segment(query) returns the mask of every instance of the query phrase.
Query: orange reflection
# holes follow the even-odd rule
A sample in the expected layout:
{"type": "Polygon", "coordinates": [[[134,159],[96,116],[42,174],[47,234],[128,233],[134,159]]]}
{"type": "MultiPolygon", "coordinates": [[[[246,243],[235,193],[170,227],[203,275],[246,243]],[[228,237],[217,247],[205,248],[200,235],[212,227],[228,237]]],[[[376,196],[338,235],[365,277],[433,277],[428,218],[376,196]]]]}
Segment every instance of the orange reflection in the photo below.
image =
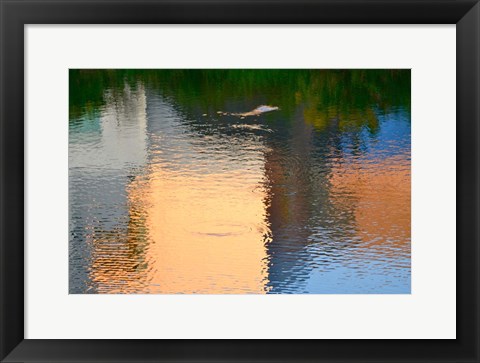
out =
{"type": "Polygon", "coordinates": [[[129,188],[129,197],[132,204],[144,207],[145,222],[151,244],[145,255],[151,267],[149,274],[149,292],[176,293],[265,293],[267,280],[267,254],[265,245],[268,229],[265,224],[266,207],[264,201],[266,193],[253,182],[255,178],[246,178],[244,171],[234,171],[212,174],[181,175],[157,164],[152,166],[148,179],[134,181],[129,188]]]}
{"type": "Polygon", "coordinates": [[[388,157],[370,164],[364,161],[357,164],[348,164],[338,163],[333,168],[330,181],[332,199],[337,208],[352,211],[355,219],[358,234],[365,243],[365,247],[374,246],[378,244],[389,243],[397,248],[410,249],[411,219],[411,192],[410,163],[406,155],[400,155],[395,157],[388,157]]]}
{"type": "Polygon", "coordinates": [[[132,293],[141,292],[147,279],[146,271],[147,267],[144,258],[144,252],[147,246],[145,239],[142,233],[142,227],[138,220],[132,218],[128,225],[127,231],[120,230],[108,231],[98,231],[90,237],[90,242],[93,246],[92,260],[90,270],[90,277],[98,293],[132,293]]]}
{"type": "Polygon", "coordinates": [[[241,171],[235,171],[216,174],[194,175],[180,175],[154,164],[148,177],[136,179],[128,187],[129,211],[129,228],[125,231],[112,232],[98,231],[99,238],[91,238],[95,250],[90,273],[98,292],[105,293],[202,293],[215,294],[266,293],[268,280],[266,244],[270,234],[266,222],[266,208],[265,201],[266,191],[241,171]]]}

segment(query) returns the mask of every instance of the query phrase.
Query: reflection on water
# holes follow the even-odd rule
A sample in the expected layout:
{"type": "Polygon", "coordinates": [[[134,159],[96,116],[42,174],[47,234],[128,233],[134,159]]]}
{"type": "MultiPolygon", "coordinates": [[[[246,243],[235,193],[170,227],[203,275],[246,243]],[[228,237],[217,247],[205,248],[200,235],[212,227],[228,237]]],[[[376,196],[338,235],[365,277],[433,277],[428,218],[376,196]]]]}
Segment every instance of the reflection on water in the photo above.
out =
{"type": "Polygon", "coordinates": [[[71,70],[70,77],[69,165],[70,204],[70,293],[255,293],[410,293],[410,71],[404,70],[106,70],[71,70]],[[281,108],[267,113],[238,117],[264,104],[281,108]]]}

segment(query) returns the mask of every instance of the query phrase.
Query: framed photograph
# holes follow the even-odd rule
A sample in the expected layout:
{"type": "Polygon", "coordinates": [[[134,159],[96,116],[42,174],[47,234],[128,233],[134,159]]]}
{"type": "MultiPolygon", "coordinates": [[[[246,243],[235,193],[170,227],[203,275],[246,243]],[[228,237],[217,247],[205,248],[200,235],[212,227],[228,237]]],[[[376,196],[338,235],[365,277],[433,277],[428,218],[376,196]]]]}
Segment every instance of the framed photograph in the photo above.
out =
{"type": "Polygon", "coordinates": [[[19,1],[1,0],[1,228],[0,361],[5,362],[183,361],[334,362],[479,362],[478,270],[480,14],[479,1],[222,1],[19,1]]]}

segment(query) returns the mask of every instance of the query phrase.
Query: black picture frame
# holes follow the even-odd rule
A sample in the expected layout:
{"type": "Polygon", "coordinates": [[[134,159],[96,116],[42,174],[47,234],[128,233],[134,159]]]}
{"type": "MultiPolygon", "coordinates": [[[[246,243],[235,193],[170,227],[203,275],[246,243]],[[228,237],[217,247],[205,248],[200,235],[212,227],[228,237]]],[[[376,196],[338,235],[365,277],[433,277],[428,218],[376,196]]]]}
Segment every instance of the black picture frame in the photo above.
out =
{"type": "Polygon", "coordinates": [[[288,362],[479,362],[479,163],[480,6],[477,0],[405,0],[340,0],[297,1],[293,0],[266,1],[240,0],[176,0],[124,0],[75,0],[1,0],[1,82],[0,233],[1,280],[0,303],[0,358],[2,362],[122,362],[165,361],[288,362]],[[457,339],[453,340],[28,340],[24,338],[24,129],[24,25],[29,24],[154,24],[158,23],[223,24],[232,23],[265,24],[456,24],[457,98],[456,138],[457,161],[457,339]]]}

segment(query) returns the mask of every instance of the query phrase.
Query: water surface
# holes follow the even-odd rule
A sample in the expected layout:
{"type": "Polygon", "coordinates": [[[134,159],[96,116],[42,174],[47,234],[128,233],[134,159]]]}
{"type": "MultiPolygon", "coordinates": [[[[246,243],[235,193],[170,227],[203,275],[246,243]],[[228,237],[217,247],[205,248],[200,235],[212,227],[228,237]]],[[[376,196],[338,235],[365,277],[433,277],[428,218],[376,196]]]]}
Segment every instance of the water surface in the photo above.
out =
{"type": "Polygon", "coordinates": [[[410,293],[411,266],[410,247],[410,70],[70,70],[69,162],[69,208],[70,216],[69,271],[70,293],[204,293],[208,294],[321,293],[410,293]],[[278,106],[279,110],[247,117],[238,116],[260,105],[278,106]]]}

